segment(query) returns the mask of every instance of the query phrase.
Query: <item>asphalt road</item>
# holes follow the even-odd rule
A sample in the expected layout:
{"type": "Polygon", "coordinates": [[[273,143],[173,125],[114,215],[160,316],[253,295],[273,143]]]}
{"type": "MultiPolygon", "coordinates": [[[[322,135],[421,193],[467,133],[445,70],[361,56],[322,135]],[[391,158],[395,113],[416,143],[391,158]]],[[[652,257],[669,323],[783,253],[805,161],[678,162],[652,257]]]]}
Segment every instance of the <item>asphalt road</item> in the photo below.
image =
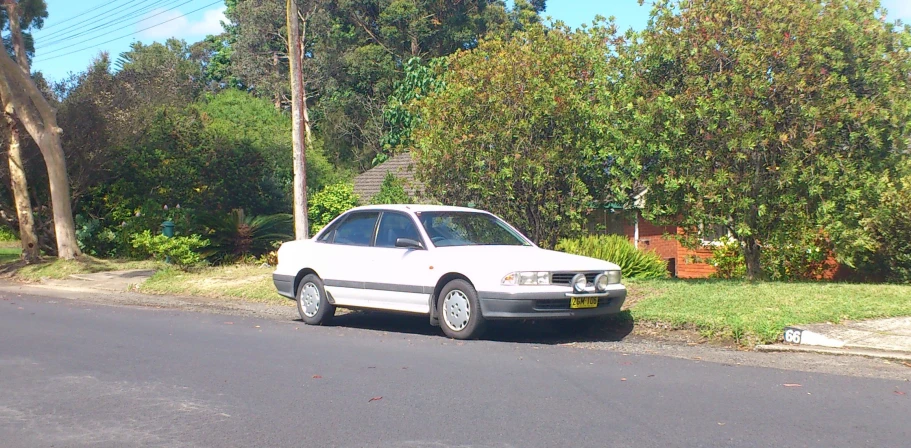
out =
{"type": "Polygon", "coordinates": [[[310,328],[296,322],[181,311],[107,306],[76,301],[5,295],[0,302],[0,447],[155,446],[192,447],[672,447],[907,447],[911,438],[911,386],[903,381],[711,363],[655,355],[629,354],[528,342],[451,341],[424,329],[422,320],[406,320],[413,330],[381,331],[360,315],[342,316],[335,327],[310,328]]]}

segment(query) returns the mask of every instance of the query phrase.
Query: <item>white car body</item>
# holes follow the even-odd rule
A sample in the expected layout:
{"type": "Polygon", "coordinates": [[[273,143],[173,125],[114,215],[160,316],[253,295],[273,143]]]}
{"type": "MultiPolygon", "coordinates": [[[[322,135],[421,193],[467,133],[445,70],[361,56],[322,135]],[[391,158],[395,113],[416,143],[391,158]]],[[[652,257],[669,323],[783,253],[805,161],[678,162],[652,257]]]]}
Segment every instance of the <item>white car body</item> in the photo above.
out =
{"type": "Polygon", "coordinates": [[[626,295],[626,288],[619,281],[619,266],[606,261],[542,249],[535,245],[513,228],[508,227],[528,245],[520,246],[475,245],[438,247],[433,243],[420,219],[422,213],[427,217],[435,213],[456,213],[461,212],[491,214],[475,209],[455,207],[419,205],[378,205],[356,208],[344,213],[311,239],[283,243],[278,252],[278,265],[272,277],[278,292],[285,297],[298,299],[301,279],[308,274],[316,274],[324,283],[328,302],[335,306],[346,308],[364,308],[426,314],[436,323],[437,313],[436,298],[445,284],[455,278],[467,280],[476,291],[484,319],[501,319],[576,318],[597,316],[619,312],[626,295]],[[376,212],[410,218],[418,231],[422,247],[379,247],[382,215],[378,220],[369,246],[328,243],[326,232],[336,231],[346,218],[356,212],[376,212]],[[503,285],[503,280],[509,273],[526,272],[559,273],[548,281],[561,280],[578,273],[588,274],[589,281],[584,291],[576,290],[568,284],[503,285]],[[579,309],[569,308],[570,299],[581,296],[599,298],[597,307],[579,309]],[[591,277],[614,270],[616,281],[599,291],[592,282],[591,277]]]}

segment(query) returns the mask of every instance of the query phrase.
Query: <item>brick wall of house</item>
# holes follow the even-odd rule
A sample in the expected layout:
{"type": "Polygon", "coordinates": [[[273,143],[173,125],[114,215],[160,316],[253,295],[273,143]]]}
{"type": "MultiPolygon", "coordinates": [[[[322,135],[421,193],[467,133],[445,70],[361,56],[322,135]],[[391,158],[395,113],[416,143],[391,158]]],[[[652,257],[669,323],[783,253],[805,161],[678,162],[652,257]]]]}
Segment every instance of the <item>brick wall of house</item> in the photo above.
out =
{"type": "Polygon", "coordinates": [[[694,250],[685,248],[681,246],[678,255],[676,265],[678,278],[705,278],[709,277],[715,272],[715,268],[711,264],[704,262],[711,258],[711,250],[707,248],[703,248],[694,250]]]}

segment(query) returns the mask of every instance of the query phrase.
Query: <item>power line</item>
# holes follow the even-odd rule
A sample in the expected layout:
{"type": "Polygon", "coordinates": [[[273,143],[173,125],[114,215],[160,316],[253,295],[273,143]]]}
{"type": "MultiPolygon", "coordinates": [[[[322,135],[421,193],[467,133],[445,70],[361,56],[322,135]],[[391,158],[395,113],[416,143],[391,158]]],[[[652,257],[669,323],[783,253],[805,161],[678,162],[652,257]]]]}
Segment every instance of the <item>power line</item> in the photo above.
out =
{"type": "MultiPolygon", "coordinates": [[[[102,1],[99,5],[84,11],[76,15],[56,23],[50,25],[41,29],[42,31],[56,27],[70,21],[78,18],[102,8],[102,7],[106,2],[102,1]]],[[[111,2],[107,2],[112,4],[122,0],[114,0],[111,2]]],[[[139,0],[131,0],[126,4],[133,3],[139,0]]]]}
{"type": "Polygon", "coordinates": [[[140,2],[123,11],[117,12],[110,10],[102,14],[90,18],[72,25],[67,28],[59,30],[41,37],[39,48],[45,47],[65,39],[71,38],[114,23],[132,18],[135,14],[141,14],[169,0],[141,0],[140,2]],[[100,20],[110,20],[96,25],[100,20]],[[94,25],[94,27],[87,30],[83,28],[94,25]],[[150,4],[144,4],[150,1],[153,2],[150,4]]]}
{"type": "MultiPolygon", "coordinates": [[[[223,3],[223,0],[219,0],[197,9],[181,15],[140,30],[103,42],[78,49],[74,50],[67,48],[68,54],[59,55],[48,58],[42,59],[42,62],[55,59],[66,56],[70,53],[74,53],[90,49],[113,42],[156,27],[175,20],[185,17],[190,14],[201,11],[205,9],[220,3],[223,3]]],[[[55,50],[50,53],[61,51],[62,50],[55,50]]]]}
{"type": "Polygon", "coordinates": [[[36,51],[64,43],[72,45],[78,45],[104,36],[112,32],[117,31],[142,22],[151,18],[162,14],[170,10],[193,2],[194,0],[186,1],[180,5],[174,6],[177,3],[185,0],[156,0],[154,4],[147,5],[137,10],[129,12],[109,21],[85,30],[75,30],[66,35],[59,36],[52,40],[41,44],[36,47],[36,51]],[[104,29],[124,22],[131,19],[136,15],[140,15],[153,10],[159,6],[168,9],[125,26],[110,30],[104,30],[104,29]],[[69,42],[70,40],[90,34],[96,31],[102,31],[102,34],[74,43],[69,42]]]}

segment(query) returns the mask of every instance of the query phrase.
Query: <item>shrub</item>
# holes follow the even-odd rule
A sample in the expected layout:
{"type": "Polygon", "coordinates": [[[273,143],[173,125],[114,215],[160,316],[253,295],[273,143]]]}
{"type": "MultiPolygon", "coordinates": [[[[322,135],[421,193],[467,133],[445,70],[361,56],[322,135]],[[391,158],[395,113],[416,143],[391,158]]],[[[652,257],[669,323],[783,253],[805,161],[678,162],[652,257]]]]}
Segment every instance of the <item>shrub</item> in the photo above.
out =
{"type": "Polygon", "coordinates": [[[619,235],[593,235],[575,239],[561,239],[555,248],[560,251],[605,260],[619,265],[625,278],[646,279],[664,278],[668,276],[667,263],[656,253],[652,251],[643,251],[636,248],[626,237],[619,235]]]}
{"type": "Polygon", "coordinates": [[[746,272],[744,259],[740,242],[727,236],[723,236],[719,238],[719,244],[712,247],[712,256],[709,262],[715,267],[715,271],[712,275],[713,278],[731,279],[734,278],[743,278],[746,272]]]}
{"type": "Polygon", "coordinates": [[[821,280],[825,272],[835,266],[832,261],[834,256],[832,243],[824,232],[810,230],[794,234],[788,242],[777,244],[771,243],[763,246],[762,259],[762,265],[767,277],[773,280],[787,281],[802,280],[821,280]]]}
{"type": "Polygon", "coordinates": [[[384,180],[379,191],[370,202],[373,204],[406,204],[412,202],[412,199],[405,190],[401,179],[397,177],[391,172],[388,172],[384,180]]]}
{"type": "Polygon", "coordinates": [[[197,251],[210,243],[206,240],[202,239],[199,235],[167,237],[160,235],[153,235],[148,229],[131,237],[132,246],[158,260],[169,261],[180,267],[185,268],[200,263],[203,259],[197,251]]]}
{"type": "Polygon", "coordinates": [[[215,214],[203,217],[201,221],[206,230],[210,244],[203,253],[209,261],[220,262],[236,261],[248,257],[259,257],[274,249],[275,242],[293,239],[293,216],[288,214],[282,214],[255,216],[246,216],[242,209],[237,209],[228,214],[215,214]]]}
{"type": "Polygon", "coordinates": [[[876,276],[889,281],[911,283],[911,205],[911,174],[907,174],[896,182],[890,182],[883,193],[881,205],[875,210],[869,226],[877,247],[871,261],[867,263],[862,269],[873,272],[876,276]]]}
{"type": "Polygon", "coordinates": [[[18,235],[16,231],[4,225],[0,227],[0,242],[8,242],[19,241],[18,235]]]}
{"type": "Polygon", "coordinates": [[[340,183],[327,186],[323,189],[309,198],[308,203],[308,216],[311,234],[314,234],[342,213],[358,205],[358,199],[353,190],[353,185],[349,183],[340,183]]]}

